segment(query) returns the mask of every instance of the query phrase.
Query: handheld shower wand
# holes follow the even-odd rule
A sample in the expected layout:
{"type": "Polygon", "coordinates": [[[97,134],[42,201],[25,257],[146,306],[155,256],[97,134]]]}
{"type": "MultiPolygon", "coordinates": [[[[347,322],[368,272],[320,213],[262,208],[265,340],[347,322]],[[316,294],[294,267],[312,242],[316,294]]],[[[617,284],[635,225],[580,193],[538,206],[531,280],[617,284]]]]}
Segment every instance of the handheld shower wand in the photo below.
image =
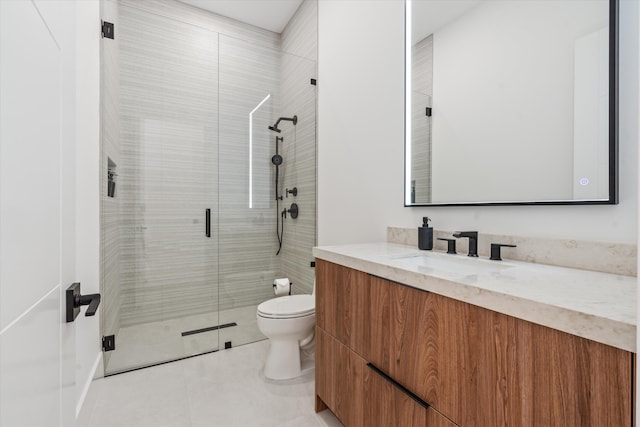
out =
{"type": "MultiPolygon", "coordinates": [[[[290,209],[285,209],[280,213],[280,217],[276,216],[276,234],[278,241],[278,249],[276,256],[280,254],[282,248],[284,231],[284,221],[288,211],[293,219],[298,217],[298,208],[296,203],[292,204],[290,209]]],[[[279,167],[283,162],[283,158],[278,152],[278,143],[283,141],[282,137],[276,136],[276,153],[271,160],[276,167],[275,178],[276,213],[279,211],[279,203],[282,199],[282,196],[278,193],[279,185],[278,179],[279,177],[279,167]]],[[[297,114],[292,117],[280,117],[273,126],[268,126],[269,130],[279,133],[282,131],[277,127],[281,121],[291,121],[295,127],[297,124],[297,114]]],[[[287,195],[288,197],[289,192],[288,190],[287,195]]]]}

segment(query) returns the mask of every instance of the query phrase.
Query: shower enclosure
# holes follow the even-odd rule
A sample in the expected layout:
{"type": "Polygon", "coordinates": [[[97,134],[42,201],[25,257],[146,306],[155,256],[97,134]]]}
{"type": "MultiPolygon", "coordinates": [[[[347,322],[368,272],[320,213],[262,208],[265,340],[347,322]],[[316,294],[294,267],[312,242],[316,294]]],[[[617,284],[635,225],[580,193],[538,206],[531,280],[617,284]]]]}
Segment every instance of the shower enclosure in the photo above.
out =
{"type": "Polygon", "coordinates": [[[102,0],[102,21],[114,24],[115,38],[101,39],[102,83],[101,231],[104,356],[106,375],[265,339],[256,328],[256,305],[273,297],[273,280],[278,277],[288,277],[294,284],[293,293],[310,293],[313,285],[312,250],[316,234],[316,93],[314,83],[316,68],[316,0],[305,0],[280,35],[170,0],[102,0]],[[287,218],[281,251],[278,256],[277,222],[280,216],[274,194],[286,194],[280,206],[296,203],[300,210],[297,219],[287,218]],[[268,129],[280,116],[298,117],[296,127],[282,122],[280,134],[268,129]],[[276,167],[272,162],[278,136],[280,140],[279,189],[274,188],[276,167]],[[285,190],[296,187],[296,195],[285,190]]]}

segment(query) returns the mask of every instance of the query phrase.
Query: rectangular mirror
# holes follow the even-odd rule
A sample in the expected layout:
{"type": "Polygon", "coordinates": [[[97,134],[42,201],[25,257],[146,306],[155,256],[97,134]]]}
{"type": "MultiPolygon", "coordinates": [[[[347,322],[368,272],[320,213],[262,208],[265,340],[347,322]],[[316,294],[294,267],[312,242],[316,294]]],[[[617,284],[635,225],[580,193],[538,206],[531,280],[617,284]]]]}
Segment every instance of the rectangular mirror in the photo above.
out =
{"type": "Polygon", "coordinates": [[[406,0],[405,131],[405,206],[555,204],[618,204],[617,153],[617,0],[406,0]]]}

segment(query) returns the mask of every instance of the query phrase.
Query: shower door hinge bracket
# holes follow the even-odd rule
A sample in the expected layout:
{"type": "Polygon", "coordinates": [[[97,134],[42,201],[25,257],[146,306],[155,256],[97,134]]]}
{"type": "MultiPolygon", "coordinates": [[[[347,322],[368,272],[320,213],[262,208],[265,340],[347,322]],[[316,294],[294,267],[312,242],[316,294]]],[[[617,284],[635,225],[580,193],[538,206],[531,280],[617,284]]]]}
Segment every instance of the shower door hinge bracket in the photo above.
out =
{"type": "Polygon", "coordinates": [[[115,350],[115,335],[111,335],[107,336],[103,336],[102,339],[102,347],[103,351],[111,351],[115,350]]]}
{"type": "Polygon", "coordinates": [[[106,21],[101,21],[102,25],[101,26],[101,34],[103,38],[115,39],[114,38],[114,24],[106,21]]]}
{"type": "Polygon", "coordinates": [[[316,79],[312,78],[311,80],[310,78],[310,84],[316,86],[316,79]]]}

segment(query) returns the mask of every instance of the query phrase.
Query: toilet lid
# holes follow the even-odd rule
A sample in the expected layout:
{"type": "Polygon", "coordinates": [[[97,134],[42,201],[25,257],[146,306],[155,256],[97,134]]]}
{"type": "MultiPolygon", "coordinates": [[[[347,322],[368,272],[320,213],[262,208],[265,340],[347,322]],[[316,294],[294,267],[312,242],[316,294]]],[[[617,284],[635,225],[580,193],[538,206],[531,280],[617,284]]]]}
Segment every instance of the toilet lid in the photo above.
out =
{"type": "Polygon", "coordinates": [[[292,296],[285,296],[272,299],[262,303],[257,307],[258,314],[264,317],[279,318],[285,318],[300,317],[316,313],[315,312],[315,295],[294,295],[292,296]]]}

